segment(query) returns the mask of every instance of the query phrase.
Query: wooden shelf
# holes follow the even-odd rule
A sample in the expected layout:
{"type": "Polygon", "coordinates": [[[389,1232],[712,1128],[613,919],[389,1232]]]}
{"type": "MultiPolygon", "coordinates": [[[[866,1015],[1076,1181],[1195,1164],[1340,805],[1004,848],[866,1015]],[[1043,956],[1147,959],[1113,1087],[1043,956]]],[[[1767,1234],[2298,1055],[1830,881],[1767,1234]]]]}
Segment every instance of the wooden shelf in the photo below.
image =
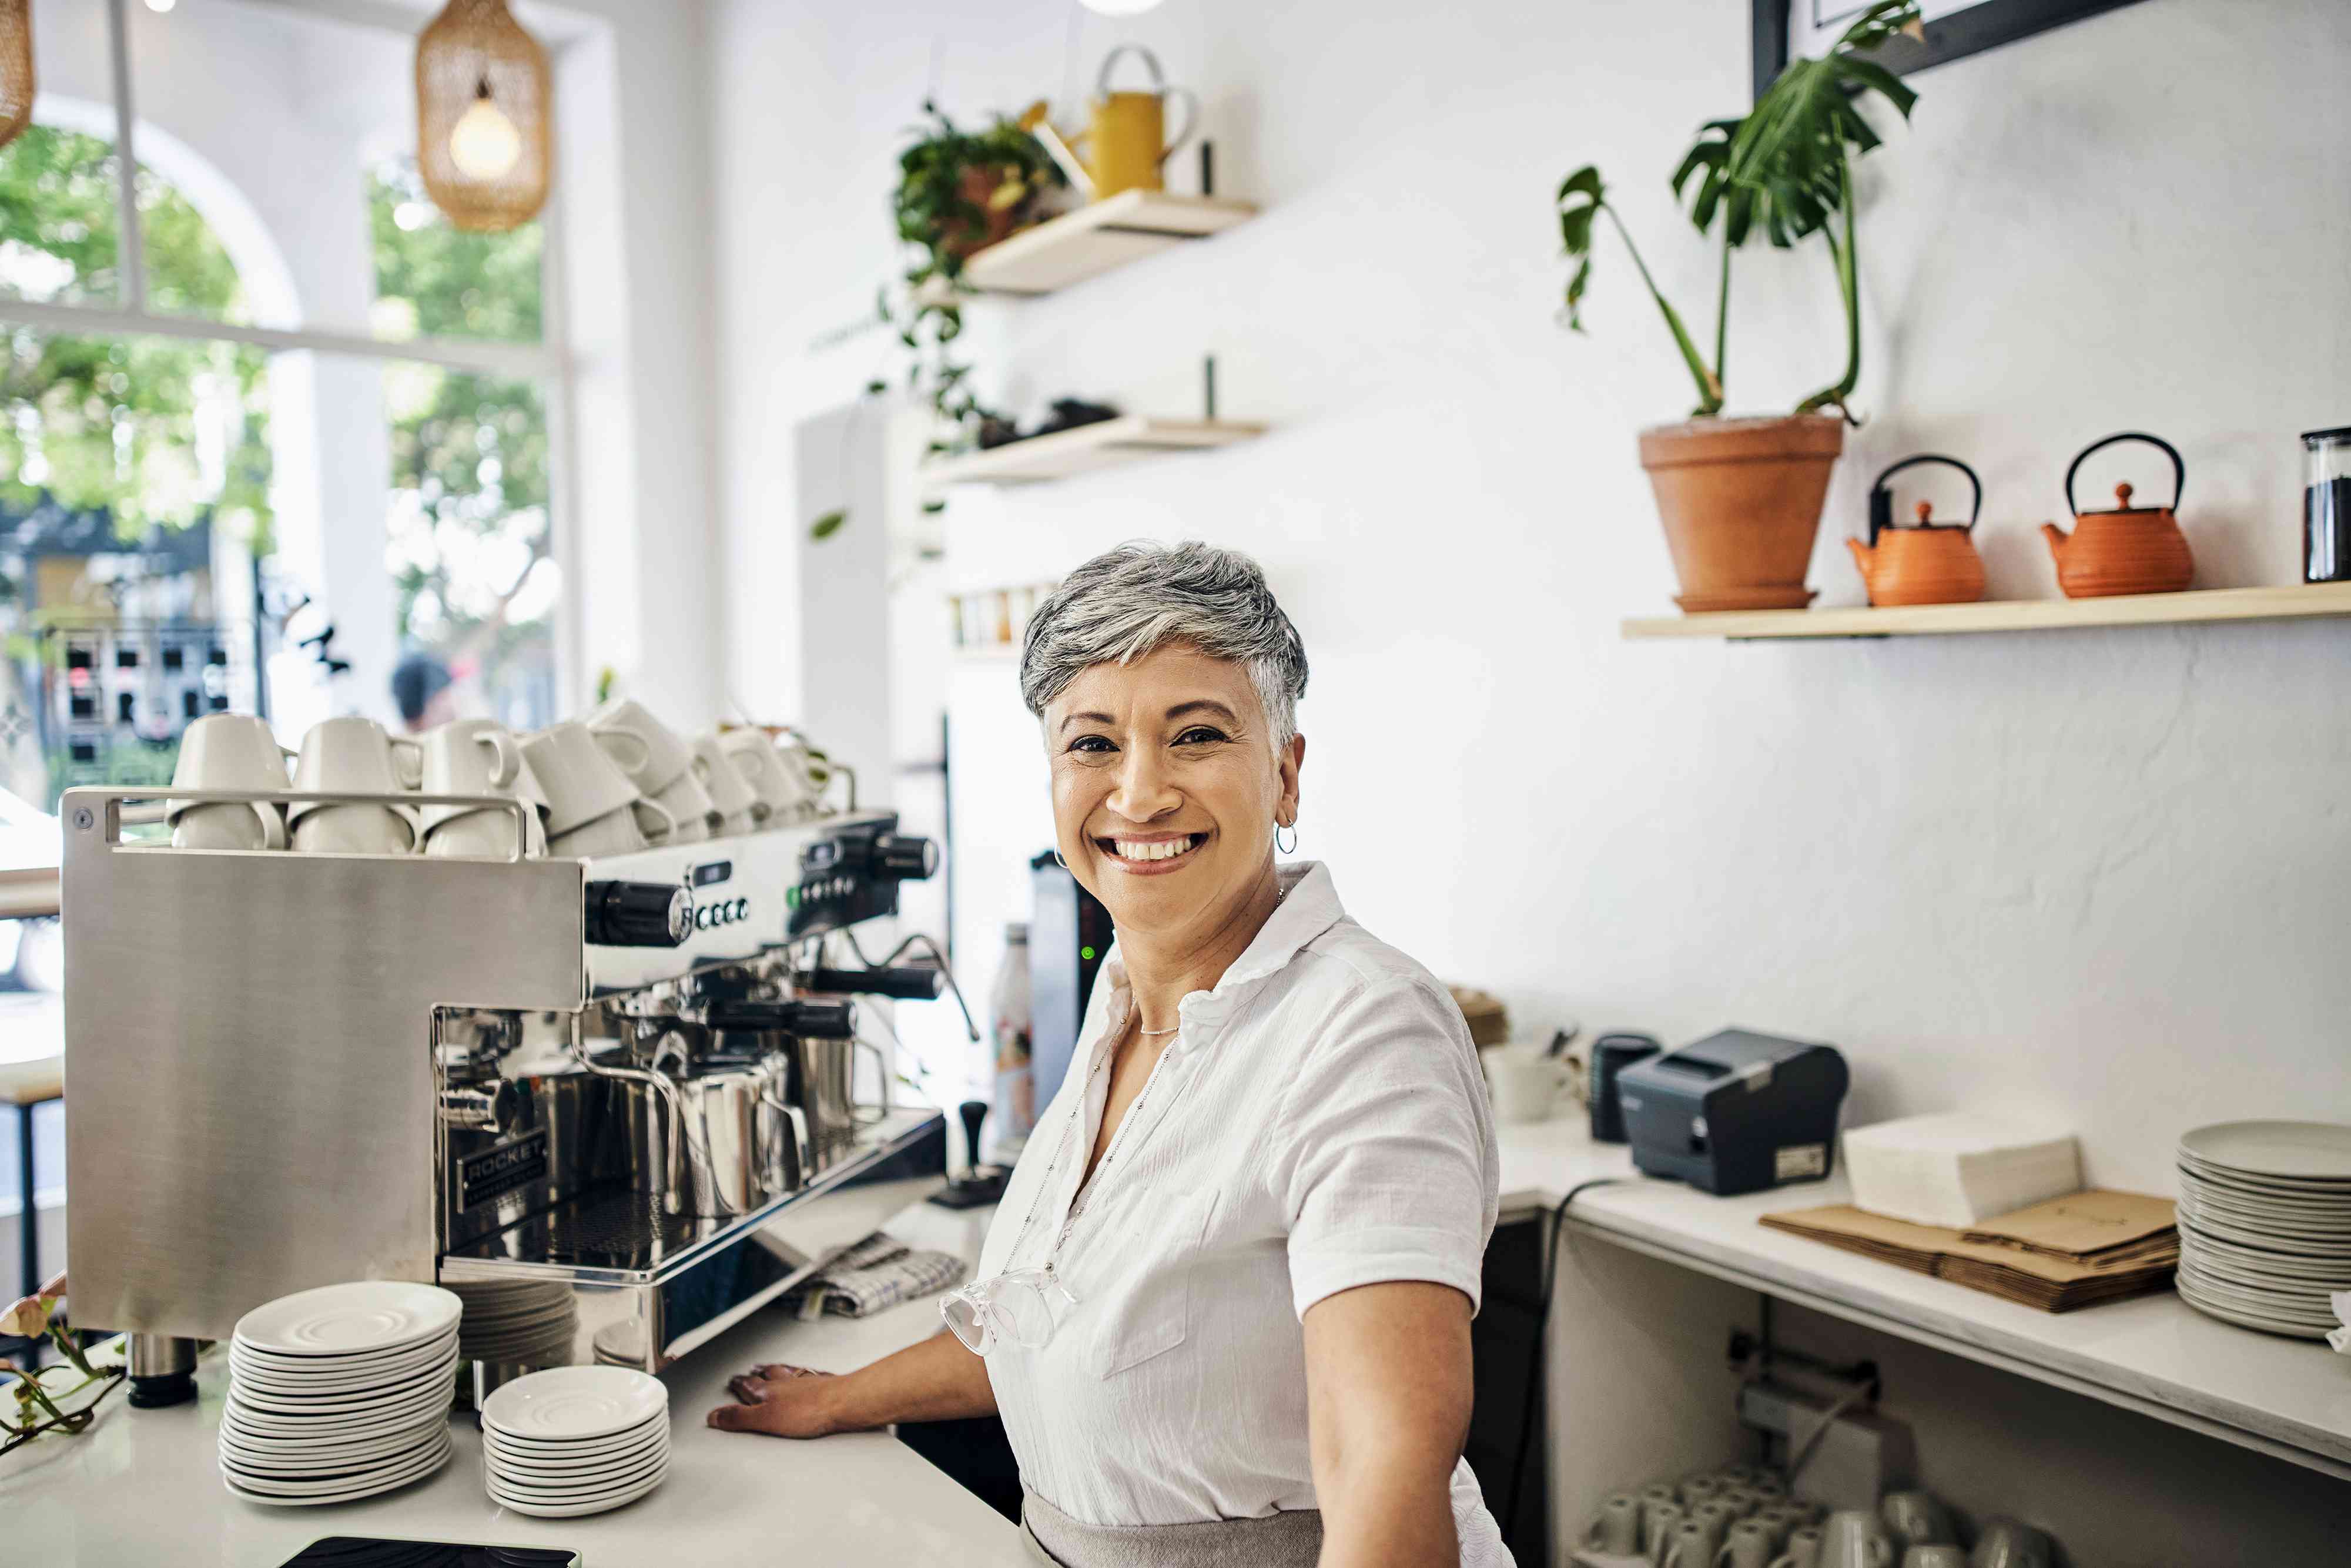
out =
{"type": "Polygon", "coordinates": [[[1693,638],[1762,640],[1914,636],[2351,616],[2351,582],[2199,591],[2096,599],[2020,601],[1889,608],[1863,607],[1719,612],[1626,619],[1621,634],[1628,640],[1693,638]]]}
{"type": "Polygon", "coordinates": [[[1592,1238],[2232,1443],[2351,1480],[2351,1371],[2324,1343],[2271,1336],[2203,1316],[2168,1291],[2055,1315],[1760,1225],[1763,1213],[1850,1201],[1844,1176],[1721,1199],[1689,1186],[1635,1175],[1625,1146],[1595,1145],[1573,1121],[1499,1128],[1503,1214],[1522,1216],[1551,1209],[1570,1188],[1598,1176],[1617,1181],[1577,1197],[1567,1217],[1571,1237],[1592,1238]]]}
{"type": "Polygon", "coordinates": [[[1182,421],[1128,415],[946,459],[924,468],[924,481],[932,489],[965,483],[1004,485],[1040,483],[1113,466],[1166,453],[1204,450],[1254,438],[1265,433],[1263,424],[1226,421],[1182,421]]]}
{"type": "Polygon", "coordinates": [[[1134,190],[1087,205],[1013,235],[971,255],[965,265],[964,282],[982,293],[1026,297],[1048,294],[1179,245],[1207,237],[1256,215],[1253,204],[1220,199],[1134,190]]]}

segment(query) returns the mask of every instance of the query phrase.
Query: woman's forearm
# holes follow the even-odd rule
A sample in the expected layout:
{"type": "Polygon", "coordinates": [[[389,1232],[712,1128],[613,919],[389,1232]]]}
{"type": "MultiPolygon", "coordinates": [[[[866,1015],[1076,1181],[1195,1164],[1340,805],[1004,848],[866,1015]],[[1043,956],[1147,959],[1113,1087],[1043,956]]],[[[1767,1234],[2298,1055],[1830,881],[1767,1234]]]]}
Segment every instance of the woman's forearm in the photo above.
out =
{"type": "Polygon", "coordinates": [[[818,1395],[825,1427],[835,1432],[866,1430],[902,1421],[923,1421],[977,1416],[996,1413],[997,1406],[984,1361],[945,1331],[853,1373],[825,1379],[818,1395]]]}
{"type": "Polygon", "coordinates": [[[1459,1550],[1451,1508],[1448,1468],[1434,1468],[1420,1455],[1392,1450],[1365,1456],[1360,1463],[1343,1458],[1328,1468],[1316,1467],[1316,1488],[1324,1526],[1320,1568],[1419,1568],[1458,1563],[1459,1550]]]}

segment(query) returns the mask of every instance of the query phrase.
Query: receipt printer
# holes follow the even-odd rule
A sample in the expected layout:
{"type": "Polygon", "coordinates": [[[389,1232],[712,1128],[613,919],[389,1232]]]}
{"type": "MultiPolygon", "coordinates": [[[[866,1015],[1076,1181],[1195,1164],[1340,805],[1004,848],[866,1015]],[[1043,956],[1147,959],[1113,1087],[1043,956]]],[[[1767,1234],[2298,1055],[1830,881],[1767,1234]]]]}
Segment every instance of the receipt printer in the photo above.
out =
{"type": "Polygon", "coordinates": [[[1849,1082],[1846,1063],[1835,1048],[1732,1029],[1625,1068],[1617,1080],[1625,1125],[1635,1167],[1646,1174],[1678,1179],[1718,1196],[1731,1196],[1830,1175],[1842,1103],[1849,1082]]]}

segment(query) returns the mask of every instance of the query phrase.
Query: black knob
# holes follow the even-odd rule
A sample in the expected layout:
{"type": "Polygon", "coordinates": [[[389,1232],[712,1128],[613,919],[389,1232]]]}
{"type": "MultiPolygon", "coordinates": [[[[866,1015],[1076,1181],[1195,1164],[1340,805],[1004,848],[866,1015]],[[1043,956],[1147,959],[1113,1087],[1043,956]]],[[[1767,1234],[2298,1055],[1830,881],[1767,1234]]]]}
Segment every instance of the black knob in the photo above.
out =
{"type": "Polygon", "coordinates": [[[944,993],[944,973],[936,968],[904,967],[861,969],[815,968],[795,977],[800,988],[827,995],[872,994],[900,999],[935,1000],[944,993]]]}
{"type": "Polygon", "coordinates": [[[872,874],[893,880],[926,880],[938,870],[938,850],[935,841],[923,836],[883,834],[875,837],[869,864],[872,874]]]}
{"type": "Polygon", "coordinates": [[[981,1130],[989,1108],[987,1102],[973,1100],[963,1102],[957,1109],[967,1135],[967,1175],[976,1176],[980,1165],[980,1139],[981,1130]]]}
{"type": "Polygon", "coordinates": [[[682,945],[693,932],[693,905],[689,892],[683,884],[607,881],[588,883],[586,893],[586,940],[590,946],[673,947],[682,945]]]}
{"type": "Polygon", "coordinates": [[[855,1036],[857,1018],[855,1004],[850,1001],[789,1000],[745,1000],[714,1002],[706,1010],[702,1020],[715,1029],[770,1031],[819,1039],[850,1039],[855,1036]]]}

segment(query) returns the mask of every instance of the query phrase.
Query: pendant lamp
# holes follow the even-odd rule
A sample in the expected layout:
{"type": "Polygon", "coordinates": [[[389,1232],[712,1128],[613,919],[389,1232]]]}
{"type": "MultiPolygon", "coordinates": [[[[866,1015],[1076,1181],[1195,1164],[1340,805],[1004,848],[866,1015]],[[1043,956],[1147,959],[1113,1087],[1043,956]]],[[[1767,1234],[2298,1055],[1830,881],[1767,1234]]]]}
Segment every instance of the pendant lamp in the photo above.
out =
{"type": "Polygon", "coordinates": [[[30,123],[35,92],[35,74],[31,31],[30,0],[0,0],[0,146],[8,143],[30,123]]]}
{"type": "Polygon", "coordinates": [[[512,229],[536,216],[547,199],[551,175],[551,83],[547,57],[539,44],[510,16],[505,0],[452,0],[419,36],[415,66],[419,131],[418,164],[426,193],[460,229],[492,232],[512,229]]]}

